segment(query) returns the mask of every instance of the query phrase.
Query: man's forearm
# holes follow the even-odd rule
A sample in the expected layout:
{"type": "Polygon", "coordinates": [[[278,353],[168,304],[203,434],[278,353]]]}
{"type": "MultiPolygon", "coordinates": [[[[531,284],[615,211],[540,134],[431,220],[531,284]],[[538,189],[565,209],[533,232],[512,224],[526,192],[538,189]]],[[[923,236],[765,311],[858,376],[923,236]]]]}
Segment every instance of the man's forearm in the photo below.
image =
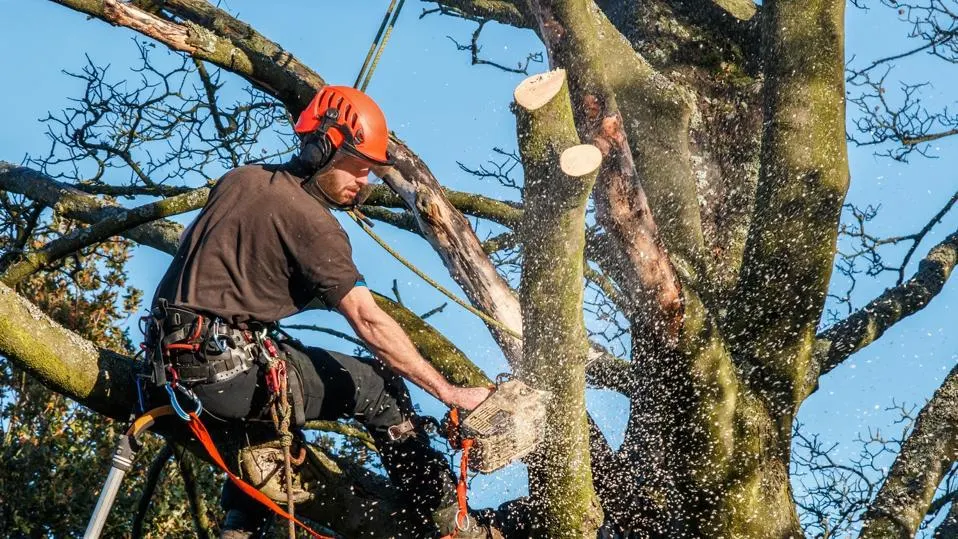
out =
{"type": "Polygon", "coordinates": [[[375,301],[366,287],[356,286],[339,302],[338,309],[347,319],[359,337],[365,341],[375,355],[406,379],[411,381],[447,405],[472,410],[488,397],[491,389],[482,387],[464,388],[453,386],[430,364],[419,354],[409,338],[397,322],[376,305],[375,301]]]}
{"type": "Polygon", "coordinates": [[[375,355],[399,374],[411,381],[444,403],[450,404],[453,386],[430,364],[421,356],[400,326],[390,317],[381,311],[375,316],[365,317],[353,326],[357,335],[367,343],[375,355]]]}

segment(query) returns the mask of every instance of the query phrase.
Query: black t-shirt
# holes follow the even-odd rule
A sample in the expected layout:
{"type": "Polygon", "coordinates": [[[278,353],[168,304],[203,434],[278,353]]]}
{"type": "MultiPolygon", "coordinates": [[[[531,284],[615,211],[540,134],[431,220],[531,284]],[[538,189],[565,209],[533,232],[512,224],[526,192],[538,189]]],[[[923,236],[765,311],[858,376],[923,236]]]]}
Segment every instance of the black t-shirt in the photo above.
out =
{"type": "Polygon", "coordinates": [[[301,186],[302,179],[291,166],[246,166],[227,172],[212,189],[208,202],[194,222],[188,227],[172,263],[158,286],[154,299],[165,298],[168,302],[216,315],[233,324],[242,324],[248,321],[273,322],[312,307],[335,308],[340,301],[362,278],[352,261],[351,248],[346,233],[327,207],[307,193],[301,186]]]}

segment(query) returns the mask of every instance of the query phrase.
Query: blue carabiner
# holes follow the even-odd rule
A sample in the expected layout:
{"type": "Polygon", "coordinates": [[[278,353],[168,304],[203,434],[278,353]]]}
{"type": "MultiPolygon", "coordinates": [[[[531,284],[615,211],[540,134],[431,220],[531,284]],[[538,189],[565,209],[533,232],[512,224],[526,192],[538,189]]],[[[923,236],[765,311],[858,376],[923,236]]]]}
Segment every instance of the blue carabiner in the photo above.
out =
{"type": "MultiPolygon", "coordinates": [[[[190,421],[190,416],[182,407],[179,403],[175,393],[174,392],[174,388],[171,384],[166,384],[165,388],[169,396],[171,405],[178,416],[185,421],[190,421]]],[[[203,409],[201,401],[189,390],[178,385],[174,387],[181,392],[186,396],[195,402],[196,406],[194,412],[196,415],[200,415],[203,409]]]]}

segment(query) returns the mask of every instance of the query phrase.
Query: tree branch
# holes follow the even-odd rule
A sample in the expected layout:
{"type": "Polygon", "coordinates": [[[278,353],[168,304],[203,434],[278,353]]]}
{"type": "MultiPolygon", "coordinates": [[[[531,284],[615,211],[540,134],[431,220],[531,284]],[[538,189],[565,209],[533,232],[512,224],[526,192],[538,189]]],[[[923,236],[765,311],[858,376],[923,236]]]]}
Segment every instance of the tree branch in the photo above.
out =
{"type": "Polygon", "coordinates": [[[11,265],[0,276],[0,280],[9,286],[13,286],[24,278],[53,262],[69,254],[102,241],[144,223],[193,210],[202,207],[209,195],[209,188],[200,188],[185,194],[165,199],[115,214],[84,229],[78,229],[51,242],[41,250],[22,254],[23,261],[11,265]]]}
{"type": "MultiPolygon", "coordinates": [[[[479,194],[456,191],[442,187],[441,191],[452,205],[462,213],[476,217],[489,220],[510,228],[516,227],[522,217],[522,208],[518,205],[490,198],[479,194]]],[[[387,186],[376,186],[369,197],[364,203],[365,206],[379,206],[387,208],[408,208],[403,199],[387,186]]]]}
{"type": "Polygon", "coordinates": [[[520,290],[524,331],[524,352],[517,374],[534,386],[552,392],[547,413],[546,436],[554,442],[544,445],[530,464],[530,494],[552,537],[593,536],[602,521],[601,509],[592,483],[588,424],[585,407],[585,373],[588,345],[583,316],[583,291],[585,208],[602,160],[601,152],[592,145],[579,145],[564,70],[557,70],[527,78],[515,90],[518,141],[525,172],[524,212],[521,230],[524,247],[520,290]]]}
{"type": "Polygon", "coordinates": [[[753,374],[766,387],[775,387],[773,399],[786,409],[802,401],[812,388],[807,378],[816,326],[820,319],[833,266],[839,217],[849,178],[845,129],[844,57],[844,0],[823,0],[813,3],[797,0],[782,0],[766,5],[763,20],[767,40],[765,98],[765,125],[762,142],[761,167],[754,214],[746,245],[741,277],[735,295],[728,333],[735,355],[754,358],[760,368],[753,374]],[[815,62],[807,61],[813,50],[815,62]]]}
{"type": "Polygon", "coordinates": [[[958,261],[958,230],[932,249],[920,263],[917,272],[905,283],[889,289],[861,309],[817,336],[816,349],[816,360],[821,375],[828,373],[857,351],[879,339],[888,329],[901,320],[921,310],[942,290],[958,261]]]}
{"type": "MultiPolygon", "coordinates": [[[[590,141],[601,150],[605,159],[595,187],[596,217],[617,244],[616,255],[624,261],[616,266],[623,273],[615,275],[627,298],[632,298],[634,311],[627,314],[630,319],[646,321],[650,335],[665,336],[665,342],[674,341],[681,326],[682,309],[679,283],[661,241],[645,192],[637,174],[633,155],[612,86],[606,78],[608,54],[599,42],[599,30],[592,22],[597,19],[607,22],[602,13],[592,13],[584,0],[543,0],[530,3],[548,50],[551,65],[564,67],[568,72],[573,107],[577,114],[576,122],[581,139],[590,141]]],[[[620,34],[608,23],[608,29],[615,35],[620,34]]],[[[636,57],[630,47],[627,54],[636,57]]],[[[629,70],[623,77],[631,75],[629,70]]]]}
{"type": "Polygon", "coordinates": [[[49,389],[77,401],[102,415],[123,421],[127,420],[133,405],[133,396],[129,389],[133,384],[132,362],[126,357],[106,349],[99,349],[89,342],[58,325],[35,306],[4,284],[0,283],[0,354],[9,359],[49,389]]]}
{"type": "Polygon", "coordinates": [[[469,18],[491,20],[504,24],[521,28],[534,28],[534,23],[527,13],[525,3],[521,0],[516,1],[504,0],[426,0],[435,3],[446,9],[450,9],[469,18]]]}
{"type": "MultiPolygon", "coordinates": [[[[92,224],[124,212],[125,209],[114,203],[101,200],[69,185],[57,181],[44,174],[29,168],[17,166],[0,160],[0,189],[21,194],[52,208],[56,212],[65,217],[92,224]]],[[[175,254],[179,236],[182,231],[181,226],[169,220],[162,219],[127,230],[121,234],[134,241],[171,254],[175,254]]]]}
{"type": "Polygon", "coordinates": [[[861,539],[896,537],[914,537],[934,497],[936,488],[944,475],[958,458],[958,365],[949,374],[939,389],[918,415],[914,429],[904,444],[882,487],[865,513],[861,539]]]}
{"type": "Polygon", "coordinates": [[[586,366],[586,381],[589,385],[597,388],[614,390],[624,395],[631,395],[635,388],[635,376],[632,370],[633,366],[630,362],[615,356],[595,344],[591,344],[593,353],[586,366]]]}

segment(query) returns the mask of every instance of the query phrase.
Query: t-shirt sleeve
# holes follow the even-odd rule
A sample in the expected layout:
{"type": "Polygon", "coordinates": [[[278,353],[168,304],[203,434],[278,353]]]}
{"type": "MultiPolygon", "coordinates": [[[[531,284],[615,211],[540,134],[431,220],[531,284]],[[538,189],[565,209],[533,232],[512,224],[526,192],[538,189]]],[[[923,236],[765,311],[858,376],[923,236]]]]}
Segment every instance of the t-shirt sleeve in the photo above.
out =
{"type": "Polygon", "coordinates": [[[331,309],[335,308],[350,290],[363,281],[363,277],[358,271],[352,259],[351,245],[344,230],[332,216],[314,215],[301,219],[294,219],[285,227],[284,242],[292,260],[292,264],[303,276],[324,308],[331,309]]]}

